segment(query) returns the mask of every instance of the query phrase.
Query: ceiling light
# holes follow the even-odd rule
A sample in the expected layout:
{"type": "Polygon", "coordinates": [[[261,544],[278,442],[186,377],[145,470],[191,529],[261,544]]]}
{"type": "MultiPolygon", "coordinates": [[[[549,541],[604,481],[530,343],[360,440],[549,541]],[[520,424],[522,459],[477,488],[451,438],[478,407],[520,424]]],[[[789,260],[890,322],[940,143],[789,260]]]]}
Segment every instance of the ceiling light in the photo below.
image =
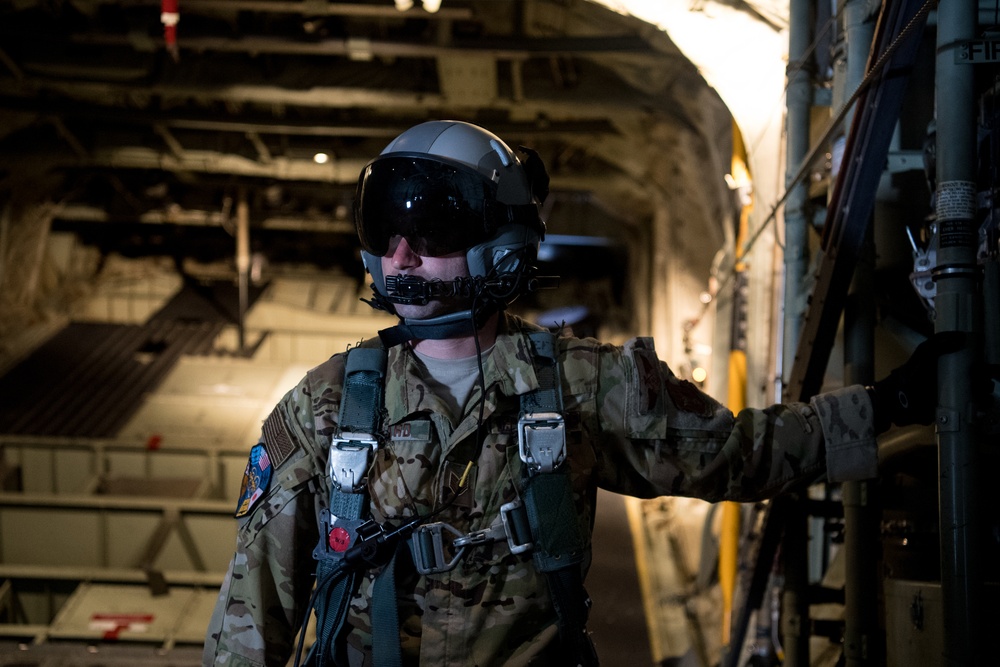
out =
{"type": "Polygon", "coordinates": [[[353,61],[363,61],[367,62],[373,60],[373,51],[370,39],[366,38],[350,37],[346,41],[346,45],[349,59],[353,61]]]}
{"type": "Polygon", "coordinates": [[[435,13],[439,10],[443,0],[422,0],[422,5],[425,11],[429,13],[435,13]]]}
{"type": "Polygon", "coordinates": [[[329,155],[323,152],[317,152],[313,158],[314,162],[318,164],[326,164],[329,160],[329,155]]]}
{"type": "Polygon", "coordinates": [[[402,12],[408,10],[412,8],[414,4],[413,0],[395,0],[395,6],[397,10],[402,12]]]}

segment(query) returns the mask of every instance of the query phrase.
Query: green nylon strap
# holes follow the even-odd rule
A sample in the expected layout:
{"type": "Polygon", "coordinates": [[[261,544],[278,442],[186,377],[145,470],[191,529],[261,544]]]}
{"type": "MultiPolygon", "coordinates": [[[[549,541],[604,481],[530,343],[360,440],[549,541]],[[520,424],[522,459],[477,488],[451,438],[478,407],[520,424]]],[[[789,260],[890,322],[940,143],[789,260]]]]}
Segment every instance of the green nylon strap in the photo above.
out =
{"type": "Polygon", "coordinates": [[[401,547],[406,542],[401,542],[394,552],[392,557],[375,579],[372,595],[372,652],[374,667],[401,667],[401,648],[399,638],[399,626],[396,593],[395,570],[398,555],[401,547]]]}
{"type": "MultiPolygon", "coordinates": [[[[567,465],[565,463],[550,472],[524,473],[522,498],[534,545],[532,557],[535,568],[545,576],[553,606],[557,615],[560,640],[567,665],[597,666],[598,662],[596,653],[586,632],[587,602],[583,582],[582,565],[588,556],[577,514],[567,465]]],[[[521,397],[521,415],[533,413],[563,413],[563,400],[556,337],[547,331],[529,333],[534,350],[536,376],[539,382],[539,388],[521,397]]]]}
{"type": "MultiPolygon", "coordinates": [[[[580,532],[572,490],[565,465],[549,473],[542,473],[525,476],[523,490],[523,500],[535,546],[533,556],[537,568],[543,572],[550,572],[568,565],[582,563],[584,556],[584,542],[580,532]]],[[[549,330],[529,333],[535,360],[535,370],[539,385],[537,389],[521,396],[521,415],[537,412],[563,413],[563,404],[556,338],[549,330]]]]}
{"type": "MultiPolygon", "coordinates": [[[[376,437],[380,430],[384,400],[383,388],[386,364],[386,353],[383,348],[351,348],[347,356],[339,421],[341,433],[355,433],[376,437]]],[[[344,664],[341,647],[337,647],[337,639],[341,636],[348,614],[349,603],[359,578],[356,569],[345,573],[330,584],[321,604],[317,605],[317,639],[315,649],[311,654],[316,656],[315,665],[344,664]]],[[[350,531],[352,545],[357,538],[356,530],[368,513],[368,494],[366,488],[355,493],[338,490],[331,479],[330,512],[334,525],[350,531]]],[[[326,555],[318,561],[317,582],[323,582],[341,563],[344,553],[331,551],[326,543],[327,535],[320,535],[320,551],[326,555]]]]}
{"type": "Polygon", "coordinates": [[[360,519],[366,508],[367,494],[363,492],[357,493],[344,493],[335,491],[331,493],[331,501],[330,510],[332,515],[342,519],[352,520],[353,519],[360,519]]]}
{"type": "Polygon", "coordinates": [[[384,382],[387,355],[384,349],[356,347],[349,350],[345,368],[345,377],[339,419],[339,425],[342,432],[353,432],[374,435],[379,430],[384,400],[384,382]]]}
{"type": "Polygon", "coordinates": [[[559,620],[558,627],[561,643],[565,653],[561,662],[568,667],[597,667],[599,660],[594,645],[585,629],[589,610],[579,568],[562,568],[546,574],[546,580],[550,588],[550,594],[559,620]]]}
{"type": "Polygon", "coordinates": [[[524,481],[523,500],[534,543],[533,560],[539,572],[547,573],[573,566],[577,566],[584,561],[585,549],[568,474],[558,470],[550,473],[538,473],[524,481]]]}
{"type": "MultiPolygon", "coordinates": [[[[324,594],[326,604],[317,606],[316,641],[309,655],[308,665],[320,667],[326,665],[345,664],[343,657],[338,655],[339,650],[336,644],[336,638],[340,636],[347,618],[347,610],[352,592],[358,579],[356,571],[345,573],[333,582],[325,584],[330,590],[324,594]]],[[[337,561],[326,559],[319,563],[317,571],[317,582],[326,582],[337,566],[337,561]]]]}
{"type": "Polygon", "coordinates": [[[529,332],[529,339],[532,343],[535,361],[534,367],[539,384],[538,388],[521,396],[521,413],[546,412],[562,413],[563,405],[558,361],[556,357],[556,348],[554,335],[547,331],[529,332]]]}

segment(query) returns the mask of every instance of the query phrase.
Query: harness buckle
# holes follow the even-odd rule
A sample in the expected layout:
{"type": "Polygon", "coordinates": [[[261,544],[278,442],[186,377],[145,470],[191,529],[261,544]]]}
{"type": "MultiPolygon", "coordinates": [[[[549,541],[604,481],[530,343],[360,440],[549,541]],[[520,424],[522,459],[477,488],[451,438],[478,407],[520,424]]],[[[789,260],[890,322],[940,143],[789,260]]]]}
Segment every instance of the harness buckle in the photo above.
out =
{"type": "Polygon", "coordinates": [[[466,546],[458,544],[458,540],[463,537],[462,533],[452,526],[443,522],[435,522],[418,526],[409,541],[411,552],[416,570],[420,575],[436,574],[447,572],[455,568],[459,560],[466,550],[466,546]],[[445,551],[444,531],[448,531],[456,537],[451,543],[454,554],[449,561],[445,551]]]}
{"type": "Polygon", "coordinates": [[[554,412],[539,412],[535,413],[526,413],[521,416],[518,423],[518,440],[520,457],[532,473],[543,472],[550,472],[562,464],[566,455],[565,423],[561,414],[554,412]]]}
{"type": "Polygon", "coordinates": [[[378,448],[378,441],[369,434],[343,433],[341,437],[333,439],[330,448],[327,470],[333,485],[340,491],[346,493],[358,493],[364,485],[371,456],[378,448]]]}
{"type": "Polygon", "coordinates": [[[522,508],[522,501],[518,498],[513,501],[503,504],[500,508],[500,516],[509,548],[512,554],[519,554],[527,551],[533,548],[533,543],[530,539],[530,530],[528,535],[521,535],[522,531],[517,529],[517,523],[511,515],[522,508]]]}
{"type": "Polygon", "coordinates": [[[454,540],[453,545],[456,547],[472,547],[486,545],[500,540],[505,538],[505,526],[497,524],[484,529],[471,532],[454,540]]]}

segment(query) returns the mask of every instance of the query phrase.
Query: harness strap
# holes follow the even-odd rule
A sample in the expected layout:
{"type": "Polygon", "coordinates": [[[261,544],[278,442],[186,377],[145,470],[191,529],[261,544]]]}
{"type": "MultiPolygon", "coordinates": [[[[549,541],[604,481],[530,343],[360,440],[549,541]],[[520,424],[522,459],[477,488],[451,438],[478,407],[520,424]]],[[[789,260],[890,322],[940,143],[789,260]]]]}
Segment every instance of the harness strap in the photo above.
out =
{"type": "Polygon", "coordinates": [[[521,396],[521,407],[522,413],[545,412],[563,413],[563,404],[555,335],[547,331],[535,331],[528,334],[531,343],[533,347],[536,361],[535,366],[535,371],[539,384],[538,388],[521,396]]]}
{"type": "MultiPolygon", "coordinates": [[[[347,610],[351,596],[357,582],[357,571],[349,571],[338,577],[325,593],[324,605],[317,607],[316,640],[305,663],[310,667],[319,667],[329,664],[346,664],[344,657],[333,639],[341,635],[347,616],[347,610]]],[[[331,559],[320,560],[317,570],[317,582],[327,581],[336,568],[335,560],[331,559]]]]}
{"type": "Polygon", "coordinates": [[[368,513],[367,471],[378,445],[384,400],[383,388],[387,355],[383,348],[359,348],[349,350],[346,361],[339,421],[340,435],[332,439],[329,450],[328,473],[330,480],[329,513],[324,518],[319,543],[313,553],[317,561],[317,586],[324,586],[329,590],[317,592],[322,603],[317,605],[317,640],[310,654],[311,665],[346,664],[336,642],[345,625],[350,600],[358,582],[358,571],[353,568],[331,579],[331,575],[340,567],[346,552],[358,542],[358,529],[365,524],[368,513]]]}
{"type": "MultiPolygon", "coordinates": [[[[589,601],[583,586],[582,565],[588,556],[577,517],[565,457],[565,430],[562,416],[563,404],[555,337],[547,331],[529,333],[534,350],[539,388],[522,396],[519,435],[524,474],[522,485],[523,510],[534,546],[533,562],[548,584],[567,664],[591,667],[598,665],[597,656],[586,630],[589,601]]],[[[319,581],[338,566],[349,546],[354,546],[368,509],[366,474],[371,455],[377,449],[384,397],[385,350],[355,347],[348,353],[340,417],[341,436],[331,442],[329,469],[331,483],[329,535],[321,535],[316,551],[319,581]]],[[[376,578],[372,594],[373,657],[376,667],[394,667],[402,663],[395,589],[395,567],[399,546],[376,578]]],[[[354,570],[337,579],[326,596],[327,604],[317,611],[317,641],[309,664],[340,663],[336,642],[344,627],[350,599],[359,577],[354,570]]],[[[505,526],[506,532],[524,533],[520,511],[509,512],[516,526],[505,526]]]]}
{"type": "Polygon", "coordinates": [[[402,664],[396,591],[395,571],[400,545],[397,545],[392,557],[375,579],[372,595],[372,652],[373,662],[376,667],[397,667],[402,664]]]}
{"type": "Polygon", "coordinates": [[[386,364],[386,351],[380,348],[358,348],[349,350],[345,368],[345,374],[340,413],[340,430],[345,432],[375,434],[379,429],[383,404],[383,388],[386,364]]]}
{"type": "Polygon", "coordinates": [[[589,667],[598,665],[597,655],[586,629],[586,624],[590,602],[583,585],[582,566],[587,557],[587,550],[581,533],[565,458],[565,431],[562,417],[563,405],[555,336],[546,330],[529,334],[534,348],[539,389],[522,396],[519,424],[520,452],[524,466],[522,495],[534,544],[532,556],[536,568],[545,576],[556,613],[560,639],[564,648],[567,664],[589,667]]]}

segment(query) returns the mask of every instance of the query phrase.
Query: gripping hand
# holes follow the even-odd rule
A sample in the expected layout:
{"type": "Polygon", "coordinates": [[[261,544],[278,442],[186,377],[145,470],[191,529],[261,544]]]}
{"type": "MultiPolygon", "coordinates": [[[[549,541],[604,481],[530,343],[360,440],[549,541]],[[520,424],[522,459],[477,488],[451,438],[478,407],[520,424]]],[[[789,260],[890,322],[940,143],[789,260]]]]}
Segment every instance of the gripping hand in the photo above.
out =
{"type": "Polygon", "coordinates": [[[916,424],[930,425],[934,420],[937,401],[938,381],[938,360],[944,354],[956,352],[968,343],[970,337],[968,333],[954,331],[936,334],[921,343],[906,362],[892,371],[887,377],[875,383],[869,390],[874,409],[875,427],[877,434],[887,430],[890,424],[901,426],[916,424]]]}

